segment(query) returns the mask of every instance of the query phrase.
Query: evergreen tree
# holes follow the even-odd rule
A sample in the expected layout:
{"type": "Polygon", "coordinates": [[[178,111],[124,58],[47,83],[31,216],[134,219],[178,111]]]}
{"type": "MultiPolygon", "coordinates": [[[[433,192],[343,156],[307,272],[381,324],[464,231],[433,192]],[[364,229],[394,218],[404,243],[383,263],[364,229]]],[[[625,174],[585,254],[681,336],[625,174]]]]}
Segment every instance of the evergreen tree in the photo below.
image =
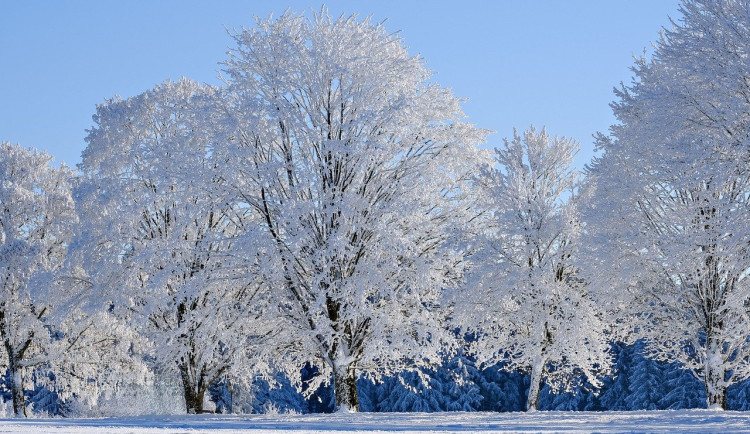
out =
{"type": "Polygon", "coordinates": [[[600,410],[600,407],[597,395],[592,389],[591,385],[577,385],[568,390],[560,390],[556,391],[553,387],[545,384],[540,391],[539,409],[543,410],[566,411],[593,411],[600,410]]]}
{"type": "Polygon", "coordinates": [[[478,372],[479,375],[475,381],[479,388],[483,399],[478,409],[480,411],[492,411],[501,412],[524,411],[526,398],[529,385],[529,376],[515,371],[509,371],[504,369],[500,363],[486,368],[478,372]]]}
{"type": "Polygon", "coordinates": [[[648,357],[644,353],[644,340],[638,340],[633,347],[634,353],[627,373],[628,379],[628,389],[629,393],[626,399],[626,405],[629,410],[654,410],[659,409],[659,402],[665,391],[664,376],[660,364],[648,357]]]}
{"type": "Polygon", "coordinates": [[[382,399],[379,406],[381,411],[394,412],[434,412],[441,411],[443,399],[439,390],[432,387],[431,381],[422,377],[423,373],[411,371],[390,378],[383,383],[383,388],[380,395],[382,399]]]}
{"type": "Polygon", "coordinates": [[[662,363],[663,367],[663,374],[664,388],[666,392],[663,397],[659,400],[658,408],[671,410],[691,408],[706,408],[706,396],[705,389],[699,380],[689,371],[684,369],[680,364],[674,363],[662,363]]]}
{"type": "Polygon", "coordinates": [[[615,354],[615,363],[613,375],[603,379],[603,384],[599,400],[601,408],[607,410],[621,411],[630,410],[628,406],[627,399],[629,392],[628,371],[632,362],[634,346],[620,343],[615,343],[612,350],[615,354]]]}
{"type": "Polygon", "coordinates": [[[452,359],[446,366],[438,370],[438,377],[442,382],[441,386],[445,402],[444,411],[477,411],[481,405],[483,399],[480,388],[475,381],[479,373],[472,360],[466,357],[461,353],[452,359]]]}
{"type": "Polygon", "coordinates": [[[257,377],[249,384],[243,381],[234,382],[227,376],[221,378],[211,384],[208,389],[211,399],[216,405],[216,413],[232,414],[294,413],[299,414],[308,412],[308,404],[306,400],[292,384],[288,377],[279,372],[275,374],[271,380],[261,377],[257,377]]]}
{"type": "Polygon", "coordinates": [[[272,382],[262,378],[257,378],[252,385],[252,413],[267,413],[271,412],[290,413],[307,413],[309,406],[307,401],[292,384],[288,377],[282,373],[277,373],[274,377],[272,382]]]}
{"type": "MultiPolygon", "coordinates": [[[[30,404],[34,414],[47,417],[65,415],[65,406],[58,393],[48,386],[46,381],[38,382],[35,381],[34,389],[26,392],[26,401],[30,404]]],[[[53,384],[55,378],[52,373],[43,374],[35,371],[34,376],[43,375],[53,384]]]]}
{"type": "Polygon", "coordinates": [[[730,387],[727,392],[727,406],[729,410],[744,411],[750,410],[750,380],[747,380],[741,383],[736,384],[730,387]]]}
{"type": "Polygon", "coordinates": [[[395,376],[384,377],[376,382],[366,379],[359,379],[365,398],[366,406],[362,407],[361,411],[399,412],[479,411],[483,398],[480,387],[476,382],[482,375],[476,368],[472,359],[460,353],[434,369],[424,369],[417,372],[407,371],[395,376]]]}
{"type": "Polygon", "coordinates": [[[308,411],[311,413],[332,413],[335,409],[334,390],[333,385],[319,379],[322,375],[317,367],[308,363],[301,370],[300,374],[302,387],[301,389],[302,393],[307,399],[308,411]],[[313,392],[308,391],[310,387],[314,388],[313,392]]]}
{"type": "Polygon", "coordinates": [[[378,401],[378,395],[380,383],[365,377],[360,377],[357,382],[357,386],[359,394],[360,404],[360,411],[365,412],[374,412],[378,411],[377,407],[378,401]]]}

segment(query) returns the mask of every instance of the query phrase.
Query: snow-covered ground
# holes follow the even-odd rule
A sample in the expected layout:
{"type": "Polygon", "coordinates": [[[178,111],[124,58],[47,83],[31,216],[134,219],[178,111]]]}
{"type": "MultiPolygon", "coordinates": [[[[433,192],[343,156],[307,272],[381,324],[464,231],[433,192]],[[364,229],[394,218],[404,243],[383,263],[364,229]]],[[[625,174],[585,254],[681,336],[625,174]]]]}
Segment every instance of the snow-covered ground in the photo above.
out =
{"type": "Polygon", "coordinates": [[[160,416],[90,419],[30,419],[26,420],[0,419],[0,433],[143,433],[274,432],[292,433],[329,432],[349,433],[356,432],[440,433],[455,432],[660,432],[692,432],[709,433],[750,432],[750,412],[724,412],[705,410],[681,410],[677,411],[604,412],[538,412],[529,414],[519,413],[377,413],[309,415],[258,415],[236,416],[214,415],[178,416],[160,416]]]}

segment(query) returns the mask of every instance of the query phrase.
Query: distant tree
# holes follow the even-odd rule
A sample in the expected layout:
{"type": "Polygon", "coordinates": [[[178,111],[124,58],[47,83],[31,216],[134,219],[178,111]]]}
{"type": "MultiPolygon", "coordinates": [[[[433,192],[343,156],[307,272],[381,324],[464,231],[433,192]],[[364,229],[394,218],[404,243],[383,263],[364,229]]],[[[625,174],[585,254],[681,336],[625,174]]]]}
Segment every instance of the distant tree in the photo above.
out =
{"type": "Polygon", "coordinates": [[[570,201],[578,182],[578,174],[572,169],[572,160],[578,148],[577,142],[564,138],[551,138],[544,130],[537,132],[533,127],[520,135],[515,132],[512,140],[505,140],[503,146],[495,150],[496,167],[487,168],[479,179],[489,212],[487,229],[477,239],[477,252],[474,257],[476,280],[468,291],[460,294],[458,319],[476,331],[478,338],[474,345],[479,361],[486,364],[504,362],[504,369],[520,369],[530,372],[531,381],[526,404],[526,410],[535,410],[543,380],[556,388],[571,386],[575,378],[584,377],[594,385],[599,385],[597,376],[609,368],[607,325],[598,309],[595,299],[577,275],[577,267],[574,261],[580,228],[575,209],[570,201]]]}
{"type": "Polygon", "coordinates": [[[441,389],[446,398],[445,399],[444,411],[477,411],[483,400],[480,387],[476,384],[476,380],[479,375],[478,371],[474,364],[474,361],[468,358],[461,352],[460,352],[446,363],[440,371],[441,389]]]}
{"type": "Polygon", "coordinates": [[[750,285],[748,279],[750,268],[750,154],[747,144],[750,107],[750,82],[746,71],[750,70],[750,4],[745,1],[685,0],[680,8],[683,18],[663,34],[650,61],[643,58],[635,63],[633,83],[616,91],[618,100],[612,105],[618,124],[611,127],[611,137],[599,136],[598,145],[605,153],[592,164],[588,178],[595,187],[594,200],[586,215],[587,230],[597,237],[598,260],[592,263],[590,280],[595,286],[616,288],[613,293],[628,296],[632,311],[622,325],[630,325],[633,338],[648,338],[649,353],[661,360],[680,363],[703,382],[709,407],[726,408],[726,387],[750,377],[750,314],[750,285]]]}
{"type": "Polygon", "coordinates": [[[31,382],[34,386],[33,390],[27,391],[27,402],[32,406],[35,413],[50,416],[59,416],[64,414],[64,403],[54,387],[49,387],[48,382],[43,380],[51,380],[52,382],[56,379],[53,374],[47,372],[35,371],[31,377],[31,382]],[[39,376],[48,377],[38,381],[39,376]]]}
{"type": "Polygon", "coordinates": [[[177,82],[167,82],[137,96],[124,100],[115,98],[98,107],[94,127],[89,131],[81,165],[82,179],[77,194],[83,228],[78,243],[85,256],[81,261],[101,297],[111,300],[114,311],[151,342],[154,359],[160,370],[171,370],[181,378],[187,412],[202,413],[205,392],[213,381],[233,370],[236,378],[248,377],[251,370],[265,372],[260,342],[273,331],[280,342],[282,334],[272,325],[276,321],[265,316],[267,299],[264,295],[267,286],[258,280],[254,260],[239,260],[233,249],[238,235],[254,224],[240,205],[225,200],[221,193],[221,162],[214,152],[210,134],[217,98],[215,89],[184,79],[177,82]]]}
{"type": "Polygon", "coordinates": [[[649,358],[648,345],[642,339],[630,344],[617,344],[613,346],[616,354],[616,362],[613,377],[601,379],[604,384],[598,400],[602,409],[620,411],[645,410],[670,410],[688,408],[705,408],[706,397],[700,383],[692,374],[677,363],[669,363],[649,358]]]}
{"type": "Polygon", "coordinates": [[[388,377],[379,387],[379,396],[378,409],[382,412],[436,412],[441,411],[443,397],[441,391],[432,387],[430,378],[422,375],[418,372],[410,371],[392,377],[388,377]]]}
{"type": "MultiPolygon", "coordinates": [[[[224,158],[226,183],[237,199],[263,226],[247,232],[247,255],[259,258],[260,279],[273,287],[280,315],[301,345],[298,360],[309,360],[320,367],[319,381],[333,381],[337,409],[358,411],[357,378],[362,374],[381,375],[438,363],[453,337],[445,327],[442,291],[457,285],[464,267],[464,253],[449,246],[458,228],[470,222],[472,214],[463,200],[481,154],[475,147],[486,134],[463,121],[458,99],[448,90],[430,82],[430,75],[419,57],[410,57],[400,40],[380,26],[352,16],[332,19],[325,9],[310,19],[287,12],[276,20],[263,21],[235,35],[237,46],[226,63],[228,131],[214,152],[224,158]]],[[[291,373],[300,371],[297,363],[288,366],[291,373]]]]}

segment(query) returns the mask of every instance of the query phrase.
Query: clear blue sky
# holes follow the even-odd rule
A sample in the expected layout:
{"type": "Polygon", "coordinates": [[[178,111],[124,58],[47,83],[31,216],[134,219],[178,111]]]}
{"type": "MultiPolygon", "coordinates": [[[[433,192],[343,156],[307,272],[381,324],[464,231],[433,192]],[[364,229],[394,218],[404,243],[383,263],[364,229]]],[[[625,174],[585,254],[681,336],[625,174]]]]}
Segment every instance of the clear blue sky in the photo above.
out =
{"type": "MultiPolygon", "coordinates": [[[[593,133],[606,130],[613,120],[608,104],[613,99],[612,88],[622,81],[629,83],[633,58],[658,39],[660,28],[669,26],[669,18],[678,19],[678,0],[576,0],[440,1],[386,0],[370,1],[325,1],[331,15],[354,13],[384,22],[389,31],[398,31],[412,53],[421,55],[435,75],[434,79],[467,100],[463,108],[471,122],[497,132],[489,137],[489,146],[495,146],[512,133],[512,127],[547,126],[549,133],[577,138],[583,147],[576,164],[581,167],[592,157],[593,133]]],[[[77,165],[96,105],[117,94],[129,98],[169,78],[187,77],[203,82],[218,84],[217,72],[233,42],[224,29],[254,26],[254,16],[278,15],[286,9],[305,11],[319,10],[322,2],[291,0],[180,0],[66,1],[0,0],[0,140],[44,150],[71,165],[77,165]]]]}

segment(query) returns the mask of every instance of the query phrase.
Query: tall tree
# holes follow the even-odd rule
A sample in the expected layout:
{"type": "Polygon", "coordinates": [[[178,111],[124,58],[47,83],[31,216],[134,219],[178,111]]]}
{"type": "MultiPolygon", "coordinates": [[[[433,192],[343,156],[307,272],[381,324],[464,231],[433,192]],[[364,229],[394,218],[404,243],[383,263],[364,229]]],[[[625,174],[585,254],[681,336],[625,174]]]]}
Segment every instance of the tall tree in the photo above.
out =
{"type": "Polygon", "coordinates": [[[428,81],[430,75],[419,58],[409,56],[401,41],[382,27],[352,16],[332,19],[325,9],[308,19],[288,12],[276,20],[258,21],[256,28],[235,34],[237,46],[225,64],[228,82],[227,111],[232,119],[226,147],[216,151],[227,159],[226,178],[232,192],[265,226],[251,233],[251,244],[262,249],[262,279],[276,286],[280,314],[302,344],[302,356],[320,364],[322,378],[333,378],[338,410],[358,410],[356,379],[362,373],[380,374],[437,362],[451,335],[443,328],[442,290],[453,286],[462,273],[463,254],[448,247],[454,229],[471,220],[462,201],[480,153],[474,147],[486,134],[463,122],[458,100],[448,90],[428,81]]]}
{"type": "Polygon", "coordinates": [[[597,307],[596,301],[578,275],[574,261],[580,228],[577,215],[571,199],[578,182],[578,174],[572,167],[573,158],[578,148],[577,142],[565,138],[551,137],[543,130],[538,132],[532,127],[521,135],[514,131],[514,137],[495,151],[496,166],[487,168],[477,181],[482,185],[487,213],[487,227],[477,239],[477,252],[474,256],[476,278],[465,293],[461,293],[459,321],[464,322],[478,336],[474,346],[480,362],[491,365],[505,360],[505,369],[522,369],[530,372],[531,380],[526,405],[526,410],[536,410],[543,380],[555,386],[570,386],[573,379],[583,374],[593,385],[598,385],[597,374],[609,367],[607,327],[597,307]]]}
{"type": "Polygon", "coordinates": [[[211,382],[235,368],[235,378],[243,378],[249,369],[263,369],[258,343],[273,330],[272,321],[265,318],[264,286],[257,279],[253,259],[240,261],[232,253],[236,236],[245,230],[247,212],[236,204],[226,202],[219,193],[221,181],[211,139],[211,123],[217,99],[215,89],[184,79],[177,82],[167,82],[137,96],[124,100],[115,98],[98,107],[95,127],[90,130],[81,166],[83,178],[77,191],[83,226],[79,243],[86,253],[85,265],[92,281],[102,296],[110,299],[116,312],[152,342],[155,359],[160,368],[175,372],[182,381],[187,412],[202,413],[205,392],[211,382]]]}
{"type": "Polygon", "coordinates": [[[50,155],[3,142],[0,146],[0,336],[4,350],[0,363],[8,368],[13,409],[16,416],[27,416],[24,394],[24,379],[33,370],[42,371],[52,369],[58,379],[57,389],[95,397],[98,389],[87,383],[94,376],[89,368],[97,362],[113,363],[124,354],[122,346],[118,344],[116,325],[108,322],[106,311],[94,309],[81,285],[64,276],[63,268],[76,219],[74,203],[71,195],[74,172],[64,165],[53,167],[50,155]]]}
{"type": "Polygon", "coordinates": [[[10,372],[13,409],[16,416],[26,416],[23,386],[23,368],[45,361],[45,351],[51,338],[43,320],[50,314],[54,282],[51,274],[62,266],[72,224],[75,220],[75,212],[71,192],[71,180],[73,173],[66,167],[55,168],[51,166],[52,157],[47,154],[33,151],[5,142],[0,146],[0,334],[5,352],[4,362],[10,372]]]}
{"type": "Polygon", "coordinates": [[[592,164],[590,176],[595,196],[586,218],[589,230],[600,239],[599,262],[592,275],[599,285],[615,285],[632,301],[633,311],[627,323],[633,325],[634,335],[649,338],[649,352],[664,360],[681,363],[705,384],[708,406],[726,408],[726,386],[750,377],[750,315],[750,288],[747,278],[750,267],[750,164],[749,132],[750,84],[747,72],[750,68],[750,3],[744,1],[685,0],[681,7],[682,19],[662,35],[651,60],[639,59],[634,68],[634,82],[616,91],[618,99],[612,106],[619,123],[611,127],[611,137],[599,136],[598,145],[605,153],[592,164]],[[618,275],[614,281],[603,283],[597,275],[618,275]]]}

